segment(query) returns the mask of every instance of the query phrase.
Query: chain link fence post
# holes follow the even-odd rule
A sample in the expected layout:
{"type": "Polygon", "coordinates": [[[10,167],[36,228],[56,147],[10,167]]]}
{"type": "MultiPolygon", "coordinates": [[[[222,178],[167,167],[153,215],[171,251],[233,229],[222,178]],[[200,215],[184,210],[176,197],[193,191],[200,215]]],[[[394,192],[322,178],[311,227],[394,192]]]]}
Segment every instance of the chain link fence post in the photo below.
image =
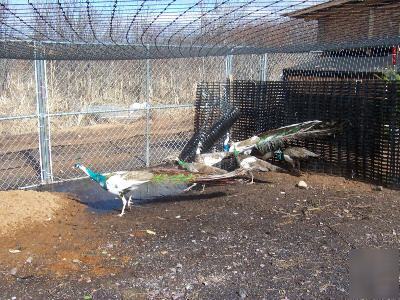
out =
{"type": "Polygon", "coordinates": [[[150,129],[150,109],[152,93],[152,84],[151,63],[150,59],[146,59],[146,144],[145,155],[146,167],[150,166],[150,134],[151,127],[150,129]]]}
{"type": "Polygon", "coordinates": [[[233,72],[232,67],[233,69],[233,64],[232,66],[233,60],[233,55],[229,55],[225,56],[225,76],[227,81],[231,81],[233,78],[232,79],[233,72]]]}
{"type": "Polygon", "coordinates": [[[40,156],[41,178],[42,183],[47,184],[53,182],[51,152],[50,129],[50,125],[48,113],[47,92],[46,64],[46,61],[41,59],[35,59],[35,77],[36,91],[37,113],[38,117],[39,137],[39,150],[40,156]]]}
{"type": "Polygon", "coordinates": [[[267,54],[265,53],[260,56],[260,73],[259,77],[260,81],[266,81],[267,79],[267,54]]]}

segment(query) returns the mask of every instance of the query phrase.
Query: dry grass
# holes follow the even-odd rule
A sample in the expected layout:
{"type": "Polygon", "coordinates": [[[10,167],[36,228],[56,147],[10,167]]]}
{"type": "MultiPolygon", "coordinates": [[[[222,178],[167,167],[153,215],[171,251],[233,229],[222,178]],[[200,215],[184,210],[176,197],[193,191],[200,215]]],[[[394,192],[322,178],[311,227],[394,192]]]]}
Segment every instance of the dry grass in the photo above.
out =
{"type": "MultiPolygon", "coordinates": [[[[225,64],[224,57],[209,57],[205,58],[167,59],[150,60],[151,68],[151,89],[147,89],[146,60],[118,61],[47,61],[48,100],[50,112],[58,112],[85,111],[94,105],[118,108],[128,108],[132,103],[149,101],[154,105],[193,103],[196,96],[196,87],[199,82],[206,81],[222,82],[225,78],[225,64]]],[[[0,116],[14,116],[35,114],[36,108],[35,77],[33,61],[16,60],[0,60],[0,116]]],[[[257,80],[260,72],[260,55],[241,55],[234,57],[233,62],[234,79],[250,79],[257,80]]],[[[311,58],[306,54],[268,54],[268,80],[278,80],[283,68],[311,58]]],[[[0,134],[7,135],[29,133],[37,130],[36,120],[31,121],[16,121],[0,122],[0,134]]],[[[59,127],[79,126],[88,122],[81,117],[53,118],[52,125],[59,127]]]]}

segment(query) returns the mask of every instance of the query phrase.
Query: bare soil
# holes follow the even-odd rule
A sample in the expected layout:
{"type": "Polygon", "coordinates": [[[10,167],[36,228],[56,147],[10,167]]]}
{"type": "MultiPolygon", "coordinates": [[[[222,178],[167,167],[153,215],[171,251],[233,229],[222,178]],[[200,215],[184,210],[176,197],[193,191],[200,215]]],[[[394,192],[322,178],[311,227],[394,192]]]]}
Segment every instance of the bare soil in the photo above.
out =
{"type": "Polygon", "coordinates": [[[40,224],[44,226],[44,224],[52,219],[56,211],[61,209],[68,203],[68,199],[67,199],[61,195],[45,192],[27,191],[0,191],[0,237],[12,235],[15,231],[24,227],[40,224]]]}
{"type": "Polygon", "coordinates": [[[53,211],[51,220],[33,223],[20,229],[0,242],[0,298],[47,299],[81,299],[85,296],[95,299],[237,299],[246,297],[252,299],[344,298],[348,296],[349,285],[348,270],[348,254],[351,249],[369,247],[398,248],[400,227],[400,192],[392,190],[374,191],[371,185],[330,176],[311,174],[295,177],[285,174],[259,174],[259,181],[253,185],[241,184],[207,187],[205,192],[194,191],[181,195],[155,200],[135,207],[120,219],[115,212],[100,214],[89,212],[84,205],[72,200],[53,211]],[[294,185],[300,180],[306,181],[310,189],[300,189],[294,185]],[[19,253],[11,253],[9,249],[19,249],[19,253]]]}

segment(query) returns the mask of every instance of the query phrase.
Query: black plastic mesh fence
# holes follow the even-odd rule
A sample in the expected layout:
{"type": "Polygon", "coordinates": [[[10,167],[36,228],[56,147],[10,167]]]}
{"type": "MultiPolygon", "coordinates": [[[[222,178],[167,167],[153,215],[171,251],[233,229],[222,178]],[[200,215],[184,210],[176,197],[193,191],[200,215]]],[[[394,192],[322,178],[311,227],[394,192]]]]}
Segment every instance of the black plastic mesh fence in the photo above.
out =
{"type": "Polygon", "coordinates": [[[258,132],[298,122],[317,119],[325,121],[343,121],[343,132],[334,137],[320,138],[303,142],[296,142],[296,145],[303,146],[321,155],[319,160],[302,166],[314,171],[320,171],[373,182],[396,187],[400,187],[400,84],[378,80],[361,82],[341,82],[337,81],[325,82],[293,82],[287,81],[273,82],[233,81],[229,87],[224,83],[203,83],[199,85],[196,104],[196,119],[195,128],[199,128],[206,123],[210,125],[221,112],[215,105],[213,109],[207,104],[211,101],[215,103],[219,102],[221,91],[229,91],[227,97],[232,105],[241,109],[242,114],[239,120],[232,129],[231,136],[232,140],[239,140],[247,138],[258,132]]]}

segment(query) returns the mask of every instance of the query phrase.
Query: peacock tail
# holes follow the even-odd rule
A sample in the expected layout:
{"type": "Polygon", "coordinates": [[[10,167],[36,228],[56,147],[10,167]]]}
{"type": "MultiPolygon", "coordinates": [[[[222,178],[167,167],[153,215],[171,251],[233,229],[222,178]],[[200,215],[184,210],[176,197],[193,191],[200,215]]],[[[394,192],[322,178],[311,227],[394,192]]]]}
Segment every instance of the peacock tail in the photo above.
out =
{"type": "Polygon", "coordinates": [[[185,170],[177,169],[164,169],[154,169],[151,171],[152,175],[151,182],[161,184],[165,183],[174,184],[180,184],[203,183],[217,181],[221,181],[239,176],[242,174],[243,170],[239,169],[232,172],[221,174],[214,174],[210,175],[199,173],[192,173],[185,170]]]}
{"type": "Polygon", "coordinates": [[[326,136],[335,133],[339,128],[337,123],[322,122],[322,121],[315,120],[301,123],[294,124],[265,132],[259,135],[259,140],[257,141],[255,146],[257,150],[264,154],[273,151],[275,151],[282,147],[287,143],[294,140],[299,140],[313,138],[321,136],[326,136]]]}

